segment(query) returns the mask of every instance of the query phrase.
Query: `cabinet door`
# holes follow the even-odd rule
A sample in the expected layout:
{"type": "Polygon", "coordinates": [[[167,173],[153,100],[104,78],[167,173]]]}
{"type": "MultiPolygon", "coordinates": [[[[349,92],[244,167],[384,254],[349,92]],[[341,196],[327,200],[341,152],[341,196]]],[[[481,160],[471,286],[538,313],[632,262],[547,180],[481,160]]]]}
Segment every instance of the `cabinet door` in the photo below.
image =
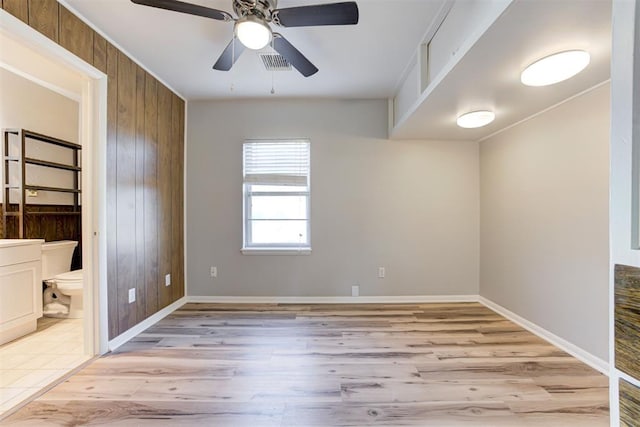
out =
{"type": "Polygon", "coordinates": [[[3,333],[17,327],[26,322],[32,322],[42,316],[42,296],[41,273],[41,261],[16,264],[0,267],[0,345],[3,341],[3,333]]]}

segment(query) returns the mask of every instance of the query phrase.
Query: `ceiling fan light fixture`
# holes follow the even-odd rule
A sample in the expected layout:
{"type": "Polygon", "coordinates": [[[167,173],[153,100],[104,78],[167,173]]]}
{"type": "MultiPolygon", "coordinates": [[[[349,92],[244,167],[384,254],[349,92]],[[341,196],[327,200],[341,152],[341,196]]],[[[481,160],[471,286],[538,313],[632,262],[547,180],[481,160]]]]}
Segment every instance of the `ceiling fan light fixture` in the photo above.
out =
{"type": "Polygon", "coordinates": [[[457,126],[464,128],[477,128],[485,126],[492,122],[495,118],[494,112],[486,110],[480,110],[467,113],[459,116],[457,120],[457,126]]]}
{"type": "Polygon", "coordinates": [[[270,43],[272,39],[272,32],[269,26],[265,22],[253,15],[248,15],[238,19],[235,25],[235,33],[240,42],[249,49],[258,50],[262,49],[270,43]]]}
{"type": "Polygon", "coordinates": [[[582,50],[570,50],[553,54],[540,59],[526,67],[521,74],[521,82],[528,86],[545,86],[554,84],[568,79],[574,76],[586,68],[590,61],[590,54],[582,50]]]}

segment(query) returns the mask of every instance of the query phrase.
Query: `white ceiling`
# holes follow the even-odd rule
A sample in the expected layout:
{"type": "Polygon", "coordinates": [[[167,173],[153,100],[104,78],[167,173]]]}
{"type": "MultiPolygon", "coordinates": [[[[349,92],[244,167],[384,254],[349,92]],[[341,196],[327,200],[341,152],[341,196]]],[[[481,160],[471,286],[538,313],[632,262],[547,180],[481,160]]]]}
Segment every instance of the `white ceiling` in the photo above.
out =
{"type": "MultiPolygon", "coordinates": [[[[305,79],[296,70],[274,73],[266,71],[255,52],[246,50],[230,72],[213,71],[212,66],[232,37],[233,24],[133,4],[128,0],[62,0],[187,100],[237,98],[301,97],[342,98],[393,98],[402,76],[427,32],[447,0],[358,0],[361,22],[356,26],[277,29],[321,70],[316,75],[305,79]],[[270,95],[273,77],[276,94],[270,95]]],[[[389,134],[394,139],[479,140],[607,80],[610,74],[611,46],[611,0],[515,0],[439,84],[427,88],[422,98],[389,134]],[[593,58],[586,70],[568,81],[542,88],[525,87],[519,81],[520,70],[535,60],[558,51],[578,48],[588,50],[593,58]],[[460,129],[455,124],[457,114],[487,108],[496,111],[496,120],[488,126],[477,129],[460,129]]],[[[231,0],[185,0],[221,10],[231,11],[231,0]]],[[[279,7],[336,2],[340,0],[279,0],[279,7]]]]}
{"type": "Polygon", "coordinates": [[[409,117],[404,117],[391,133],[392,138],[414,139],[479,140],[531,116],[609,79],[611,56],[611,2],[607,0],[518,0],[513,2],[438,85],[431,89],[427,87],[426,98],[409,117]],[[528,65],[536,60],[557,52],[572,49],[583,49],[591,53],[591,61],[586,69],[571,79],[546,87],[528,87],[520,83],[520,73],[528,65]],[[457,116],[466,112],[483,109],[493,110],[496,115],[495,121],[487,126],[475,129],[461,129],[456,124],[457,116]]]}
{"type": "MultiPolygon", "coordinates": [[[[234,24],[134,4],[129,0],[66,0],[65,3],[92,23],[116,43],[188,100],[220,98],[257,97],[270,97],[273,76],[277,97],[373,98],[385,98],[393,96],[400,77],[444,0],[359,0],[360,22],[355,26],[338,26],[276,29],[282,34],[321,70],[313,77],[305,78],[295,71],[266,72],[255,51],[246,50],[230,72],[213,71],[212,66],[231,39],[234,24]]],[[[232,13],[232,0],[184,0],[232,13]]],[[[279,0],[278,7],[282,8],[301,5],[337,2],[339,0],[279,0]]]]}

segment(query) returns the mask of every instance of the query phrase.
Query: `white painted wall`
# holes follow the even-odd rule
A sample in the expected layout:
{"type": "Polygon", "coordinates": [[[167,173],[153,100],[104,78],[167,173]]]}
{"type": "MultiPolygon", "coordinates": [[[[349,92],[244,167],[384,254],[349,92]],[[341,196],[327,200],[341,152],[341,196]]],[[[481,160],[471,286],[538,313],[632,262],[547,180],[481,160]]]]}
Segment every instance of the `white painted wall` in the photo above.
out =
{"type": "MultiPolygon", "coordinates": [[[[77,143],[79,131],[79,105],[77,101],[68,98],[1,67],[0,70],[0,128],[21,128],[77,143]]],[[[29,184],[37,184],[55,187],[73,188],[73,173],[28,164],[26,172],[29,184]]],[[[72,150],[31,140],[26,145],[27,156],[67,164],[73,164],[72,150]]],[[[72,194],[40,192],[37,197],[27,197],[27,203],[40,204],[73,204],[72,194]]],[[[19,154],[19,138],[13,138],[10,150],[12,155],[19,154]]],[[[18,169],[10,168],[12,179],[18,179],[18,169]]],[[[0,203],[3,202],[4,192],[0,193],[0,203]]],[[[0,174],[5,163],[0,162],[0,174]]]]}
{"type": "Polygon", "coordinates": [[[603,360],[608,360],[608,208],[610,103],[609,98],[610,85],[607,83],[482,142],[480,148],[481,192],[481,242],[480,295],[502,306],[603,360]]]}
{"type": "Polygon", "coordinates": [[[262,101],[189,102],[187,158],[187,269],[189,273],[188,295],[200,296],[350,296],[352,284],[361,284],[361,296],[478,294],[478,236],[479,218],[478,151],[476,142],[390,141],[386,135],[387,100],[347,101],[321,100],[262,101]],[[312,255],[295,256],[242,255],[242,144],[245,138],[303,138],[311,139],[312,229],[312,255]],[[377,266],[386,266],[386,279],[377,279],[377,266]],[[218,266],[218,278],[209,277],[210,266],[218,266]]]}
{"type": "MultiPolygon", "coordinates": [[[[613,268],[615,264],[621,264],[640,267],[640,251],[631,249],[631,234],[632,136],[633,122],[632,118],[633,106],[633,91],[638,97],[638,90],[633,84],[634,34],[635,24],[634,20],[635,2],[631,0],[613,0],[613,30],[611,102],[611,138],[610,217],[611,254],[609,295],[610,311],[609,323],[610,331],[610,360],[614,360],[614,326],[613,315],[614,291],[613,268]]],[[[640,387],[640,380],[624,375],[611,364],[610,369],[610,392],[611,426],[619,425],[618,383],[620,376],[640,387]]],[[[635,114],[640,114],[636,105],[635,114]]],[[[636,41],[640,38],[637,34],[636,41]]]]}

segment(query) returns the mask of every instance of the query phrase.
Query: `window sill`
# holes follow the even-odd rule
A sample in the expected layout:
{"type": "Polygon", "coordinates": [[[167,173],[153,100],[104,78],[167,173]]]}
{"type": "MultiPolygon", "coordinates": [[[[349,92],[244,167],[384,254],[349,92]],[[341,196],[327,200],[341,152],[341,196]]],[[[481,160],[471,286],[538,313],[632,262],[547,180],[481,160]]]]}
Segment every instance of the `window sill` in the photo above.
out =
{"type": "Polygon", "coordinates": [[[311,248],[248,248],[242,248],[240,252],[244,255],[311,255],[311,248]]]}

